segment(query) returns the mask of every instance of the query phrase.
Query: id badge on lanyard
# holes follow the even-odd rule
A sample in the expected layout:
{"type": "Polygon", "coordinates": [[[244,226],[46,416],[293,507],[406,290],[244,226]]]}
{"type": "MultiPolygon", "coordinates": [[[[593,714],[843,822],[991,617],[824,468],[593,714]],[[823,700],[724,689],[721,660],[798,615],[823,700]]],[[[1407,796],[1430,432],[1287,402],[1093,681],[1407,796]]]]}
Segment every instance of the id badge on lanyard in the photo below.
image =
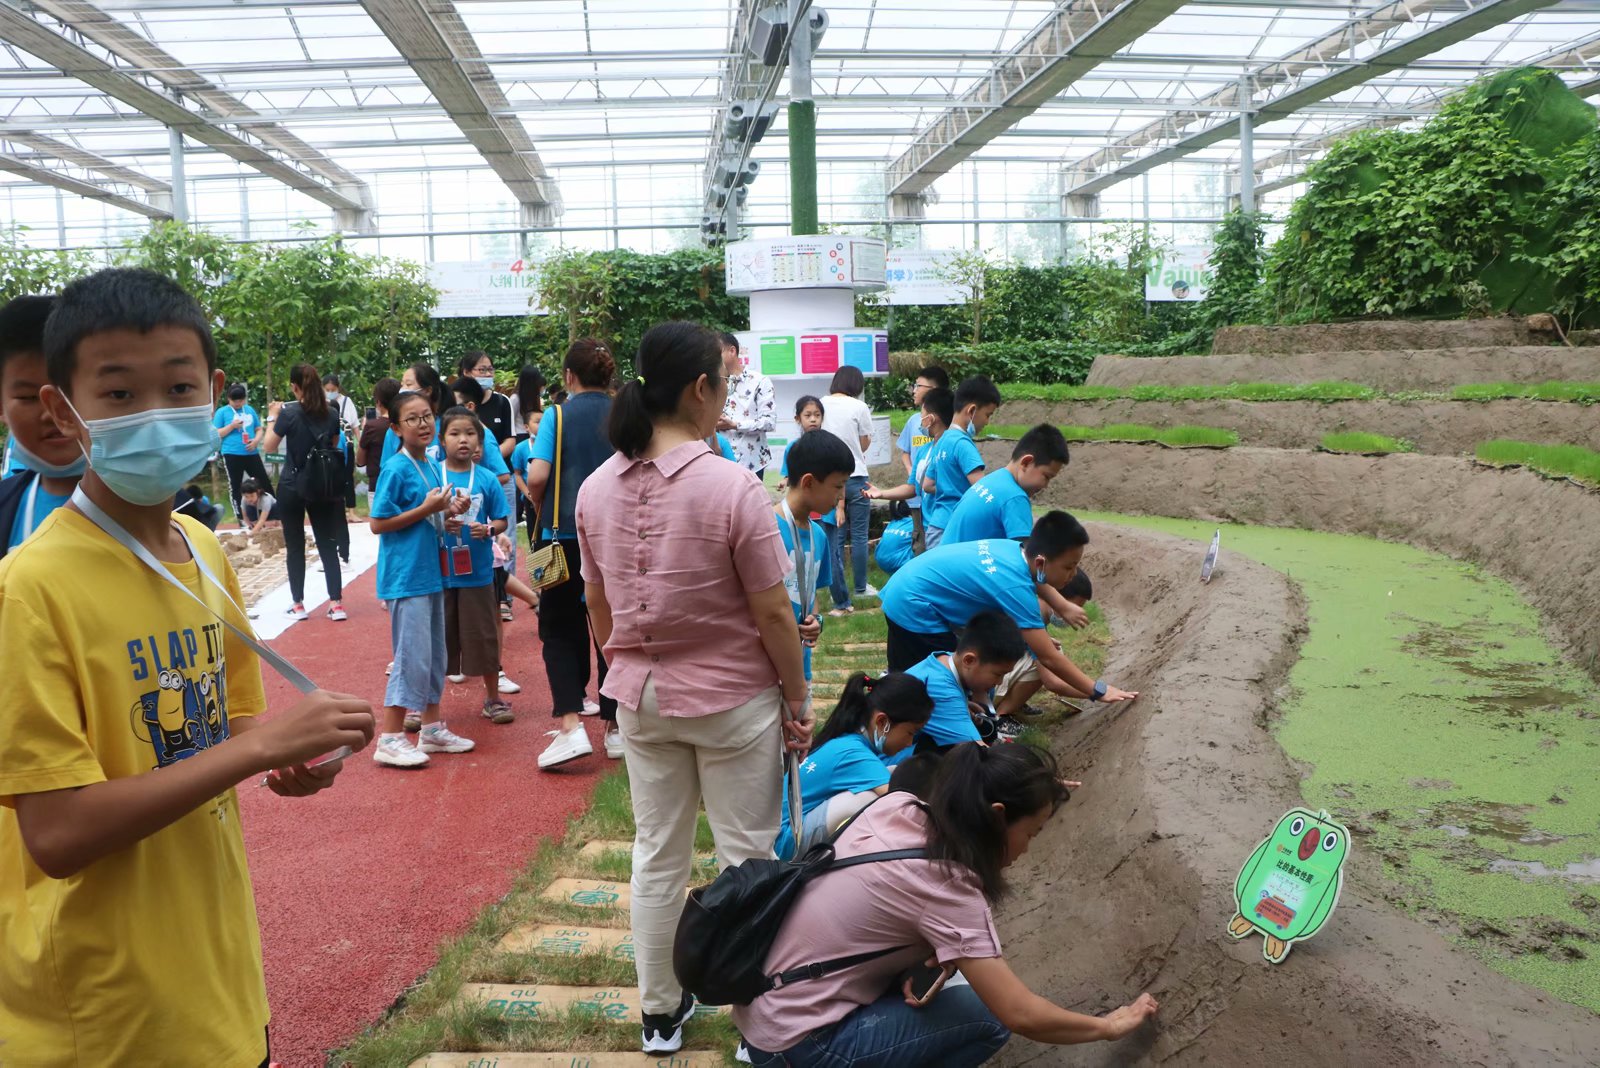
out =
{"type": "MultiPolygon", "coordinates": [[[[90,499],[80,486],[74,491],[72,502],[79,512],[130,552],[153,573],[202,606],[300,693],[309,694],[318,689],[317,685],[286,659],[264,644],[248,627],[241,627],[183,583],[142,544],[90,499]]],[[[174,522],[173,526],[184,540],[199,573],[204,581],[238,612],[240,619],[248,619],[247,614],[233,599],[226,587],[211,570],[180,524],[174,522]]],[[[352,749],[346,746],[305,765],[309,768],[350,756],[352,749]]],[[[268,785],[268,778],[262,778],[261,786],[268,785]]]]}
{"type": "MultiPolygon", "coordinates": [[[[445,572],[447,577],[468,577],[474,572],[471,549],[459,532],[456,536],[456,544],[450,546],[448,554],[448,568],[445,572]]],[[[469,498],[475,490],[475,474],[478,466],[474,465],[469,472],[469,485],[467,491],[469,498]]]]}
{"type": "Polygon", "coordinates": [[[796,575],[802,613],[806,617],[814,615],[817,574],[821,565],[812,566],[810,546],[812,531],[809,526],[802,531],[786,499],[783,503],[784,514],[790,526],[796,562],[796,575]]]}

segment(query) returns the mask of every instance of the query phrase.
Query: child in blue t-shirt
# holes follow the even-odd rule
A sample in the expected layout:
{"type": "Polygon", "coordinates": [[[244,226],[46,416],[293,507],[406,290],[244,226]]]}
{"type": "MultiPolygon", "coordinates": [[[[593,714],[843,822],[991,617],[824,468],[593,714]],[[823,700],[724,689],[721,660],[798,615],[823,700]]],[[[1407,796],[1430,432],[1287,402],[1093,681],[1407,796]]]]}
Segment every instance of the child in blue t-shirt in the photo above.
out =
{"type": "Polygon", "coordinates": [[[440,425],[445,453],[444,471],[446,484],[455,498],[466,497],[469,506],[459,514],[459,526],[447,536],[446,547],[449,564],[444,593],[447,675],[451,677],[473,676],[483,679],[486,694],[481,714],[498,725],[514,722],[513,710],[500,694],[500,625],[493,561],[493,539],[507,528],[508,512],[502,487],[477,457],[499,456],[497,449],[484,449],[483,425],[471,410],[461,406],[447,410],[440,425]]]}
{"type": "Polygon", "coordinates": [[[452,527],[458,530],[471,499],[447,491],[444,472],[427,454],[435,442],[434,414],[428,396],[413,392],[396,398],[395,416],[402,447],[383,466],[371,503],[371,530],[380,537],[376,596],[389,603],[393,662],[374,759],[377,763],[401,768],[426,766],[431,752],[456,753],[471,751],[475,743],[450,731],[443,721],[440,706],[446,672],[444,581],[448,559],[444,542],[452,527]],[[407,740],[405,730],[421,729],[416,745],[407,740]]]}
{"type": "Polygon", "coordinates": [[[944,541],[949,543],[1010,538],[1022,542],[1030,536],[1034,522],[1032,499],[1042,492],[1069,462],[1068,445],[1061,431],[1051,424],[1039,424],[1025,433],[1014,448],[1008,466],[988,474],[968,489],[957,504],[945,527],[944,541]]]}
{"type": "Polygon", "coordinates": [[[925,487],[930,477],[930,464],[934,454],[948,430],[954,414],[954,396],[948,389],[932,388],[923,393],[919,424],[922,430],[922,444],[918,446],[912,458],[907,481],[903,484],[883,490],[869,484],[863,492],[868,498],[878,500],[901,500],[918,503],[918,510],[912,517],[913,530],[919,522],[925,525],[931,495],[925,487]]]}
{"type": "Polygon", "coordinates": [[[973,436],[982,432],[1001,403],[999,391],[989,378],[980,375],[963,380],[954,393],[951,428],[932,446],[924,488],[932,488],[931,496],[924,504],[925,541],[929,549],[937,547],[943,538],[944,530],[957,504],[971,484],[978,482],[986,465],[973,440],[973,436]]]}
{"type": "MultiPolygon", "coordinates": [[[[801,435],[821,428],[824,415],[823,402],[815,396],[805,395],[797,400],[795,410],[795,421],[799,427],[801,435]]],[[[788,451],[793,448],[796,438],[789,443],[785,450],[780,466],[780,478],[778,489],[780,493],[786,491],[788,475],[788,451]]]]}
{"type": "Polygon", "coordinates": [[[864,674],[852,677],[800,769],[802,819],[800,839],[796,844],[789,814],[788,790],[784,790],[783,817],[774,849],[780,860],[803,856],[811,847],[829,838],[843,822],[889,790],[890,771],[884,760],[909,749],[917,733],[928,723],[935,706],[923,682],[907,674],[892,673],[876,679],[864,674]]]}
{"type": "Polygon", "coordinates": [[[914,546],[914,516],[907,515],[886,524],[879,541],[874,558],[881,570],[891,576],[912,558],[914,546]]]}
{"type": "Polygon", "coordinates": [[[997,735],[997,721],[993,710],[992,691],[1028,651],[1017,623],[1002,611],[991,610],[973,615],[952,653],[934,653],[907,670],[906,674],[923,681],[933,705],[932,714],[917,736],[918,748],[941,749],[968,741],[994,741],[997,735]]]}
{"type": "Polygon", "coordinates": [[[831,570],[826,532],[812,517],[819,514],[832,514],[839,504],[848,477],[854,471],[854,459],[847,445],[831,434],[818,430],[804,433],[784,455],[789,488],[775,510],[778,527],[793,566],[785,581],[802,640],[806,678],[811,678],[811,651],[821,633],[822,622],[815,610],[815,591],[831,580],[831,570]]]}

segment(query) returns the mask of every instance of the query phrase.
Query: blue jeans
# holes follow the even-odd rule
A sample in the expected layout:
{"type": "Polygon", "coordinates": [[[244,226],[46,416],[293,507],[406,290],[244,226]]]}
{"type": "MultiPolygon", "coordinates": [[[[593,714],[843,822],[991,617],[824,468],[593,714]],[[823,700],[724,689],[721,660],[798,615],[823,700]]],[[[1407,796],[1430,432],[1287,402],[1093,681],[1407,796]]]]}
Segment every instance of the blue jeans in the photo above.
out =
{"type": "Polygon", "coordinates": [[[910,1008],[898,990],[857,1009],[836,1024],[811,1033],[785,1052],[774,1054],[748,1047],[753,1065],[771,1068],[916,1068],[937,1064],[941,1068],[965,1068],[986,1063],[1008,1041],[1010,1034],[967,984],[944,988],[926,1007],[910,1008]]]}
{"type": "Polygon", "coordinates": [[[871,502],[863,495],[867,480],[864,476],[852,476],[847,480],[843,497],[848,533],[840,523],[828,526],[831,573],[830,590],[835,608],[848,607],[851,602],[850,587],[846,586],[843,559],[844,542],[847,535],[849,539],[854,593],[860,595],[866,593],[869,552],[868,548],[871,502]]]}
{"type": "Polygon", "coordinates": [[[447,668],[443,591],[424,595],[398,598],[390,602],[391,637],[394,667],[387,683],[384,702],[386,706],[421,712],[440,702],[447,668]]]}

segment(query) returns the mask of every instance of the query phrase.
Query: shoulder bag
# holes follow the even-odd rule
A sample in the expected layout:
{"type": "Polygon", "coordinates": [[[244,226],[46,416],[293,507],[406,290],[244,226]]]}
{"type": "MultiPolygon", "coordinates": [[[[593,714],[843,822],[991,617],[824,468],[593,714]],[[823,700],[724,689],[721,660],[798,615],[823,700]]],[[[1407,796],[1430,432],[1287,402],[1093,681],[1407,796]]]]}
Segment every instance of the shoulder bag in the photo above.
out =
{"type": "MultiPolygon", "coordinates": [[[[569,577],[566,555],[559,538],[559,522],[561,499],[561,471],[563,456],[563,427],[562,408],[558,405],[553,410],[556,422],[556,443],[553,467],[553,512],[551,528],[552,535],[548,543],[534,549],[529,558],[530,586],[536,591],[565,582],[569,577]]],[[[543,530],[539,512],[536,510],[534,528],[536,532],[543,530]]]]}

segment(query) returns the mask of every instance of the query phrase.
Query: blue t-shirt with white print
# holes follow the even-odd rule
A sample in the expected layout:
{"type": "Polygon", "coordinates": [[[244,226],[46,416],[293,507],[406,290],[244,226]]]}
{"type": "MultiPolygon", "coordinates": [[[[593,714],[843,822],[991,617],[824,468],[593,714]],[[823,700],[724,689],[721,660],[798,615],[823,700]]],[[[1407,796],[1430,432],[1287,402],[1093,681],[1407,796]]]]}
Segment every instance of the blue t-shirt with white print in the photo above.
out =
{"type": "MultiPolygon", "coordinates": [[[[802,817],[841,793],[863,793],[888,785],[890,772],[882,758],[874,752],[863,735],[857,733],[836,738],[811,751],[800,767],[801,801],[802,817]]],[[[789,810],[788,790],[784,789],[780,830],[774,849],[779,858],[788,860],[795,846],[788,814],[789,810]]]]}
{"type": "Polygon", "coordinates": [[[985,464],[968,431],[958,427],[950,427],[932,446],[927,473],[935,482],[936,488],[930,500],[924,502],[924,521],[926,526],[942,530],[947,526],[957,504],[970,487],[969,476],[971,472],[982,470],[985,464]]]}
{"type": "Polygon", "coordinates": [[[1007,467],[989,474],[968,489],[961,499],[944,528],[944,542],[1012,539],[1024,542],[1031,533],[1034,521],[1031,500],[1007,467]]]}
{"type": "Polygon", "coordinates": [[[933,634],[958,631],[981,611],[1000,609],[1012,618],[1023,631],[1044,627],[1035,583],[1017,541],[984,540],[973,542],[944,543],[912,559],[894,575],[883,590],[882,607],[887,618],[909,632],[933,634]]]}

